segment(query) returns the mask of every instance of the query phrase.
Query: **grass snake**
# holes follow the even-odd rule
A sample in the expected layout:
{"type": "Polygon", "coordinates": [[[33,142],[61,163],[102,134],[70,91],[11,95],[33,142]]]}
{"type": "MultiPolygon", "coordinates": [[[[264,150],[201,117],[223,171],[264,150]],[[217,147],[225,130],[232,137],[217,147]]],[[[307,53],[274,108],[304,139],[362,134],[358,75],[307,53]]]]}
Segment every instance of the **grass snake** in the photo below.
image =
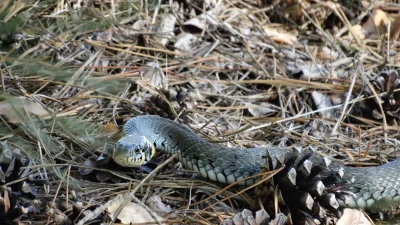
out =
{"type": "MultiPolygon", "coordinates": [[[[157,150],[172,154],[179,151],[179,159],[185,167],[198,173],[204,178],[226,184],[233,183],[260,172],[262,166],[265,162],[265,156],[272,158],[280,158],[277,156],[289,157],[293,154],[293,150],[288,148],[268,147],[250,148],[246,149],[226,147],[211,143],[203,139],[190,129],[176,122],[156,116],[145,115],[132,118],[128,120],[124,127],[124,135],[117,143],[113,153],[113,158],[118,164],[128,167],[138,167],[148,162],[157,150]]],[[[347,167],[337,163],[331,163],[330,171],[338,171],[342,173],[340,179],[329,185],[336,194],[343,195],[338,200],[340,207],[359,208],[374,212],[389,211],[399,206],[400,198],[400,159],[380,166],[363,168],[347,167]]],[[[306,162],[320,165],[323,160],[319,157],[314,155],[306,162]]],[[[255,181],[251,179],[241,182],[242,185],[252,185],[255,181]]]]}

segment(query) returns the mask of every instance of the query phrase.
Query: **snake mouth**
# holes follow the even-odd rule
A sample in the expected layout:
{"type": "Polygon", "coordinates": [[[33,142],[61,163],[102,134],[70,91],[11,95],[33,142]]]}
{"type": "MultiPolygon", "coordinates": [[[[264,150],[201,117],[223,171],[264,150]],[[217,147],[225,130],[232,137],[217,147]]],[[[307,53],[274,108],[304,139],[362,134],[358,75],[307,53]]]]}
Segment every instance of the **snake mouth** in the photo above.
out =
{"type": "Polygon", "coordinates": [[[141,153],[132,157],[127,157],[126,155],[122,154],[114,154],[113,157],[114,161],[121,165],[121,166],[130,167],[139,167],[147,163],[146,159],[145,154],[141,153]]]}
{"type": "Polygon", "coordinates": [[[147,163],[146,156],[145,152],[139,151],[135,151],[134,149],[124,148],[119,147],[114,150],[113,158],[115,162],[116,162],[122,166],[129,167],[139,167],[147,163]],[[131,154],[126,154],[129,153],[131,154]]]}

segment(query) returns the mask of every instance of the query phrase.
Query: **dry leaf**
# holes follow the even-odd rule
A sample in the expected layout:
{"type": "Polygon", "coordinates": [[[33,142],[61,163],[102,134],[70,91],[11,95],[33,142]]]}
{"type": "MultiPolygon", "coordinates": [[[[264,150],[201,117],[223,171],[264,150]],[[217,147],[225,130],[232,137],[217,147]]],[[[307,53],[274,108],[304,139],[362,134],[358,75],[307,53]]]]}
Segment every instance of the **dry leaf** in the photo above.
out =
{"type": "Polygon", "coordinates": [[[360,39],[364,39],[368,37],[377,36],[379,37],[387,33],[387,29],[389,21],[387,14],[383,11],[379,9],[375,9],[372,11],[372,15],[362,26],[356,25],[352,27],[353,31],[360,39]]]}
{"type": "MultiPolygon", "coordinates": [[[[148,211],[138,204],[131,202],[129,202],[122,210],[117,217],[120,220],[122,224],[139,223],[155,223],[156,225],[156,221],[153,219],[148,211]]],[[[113,205],[112,203],[108,208],[109,213],[110,211],[110,217],[113,218],[115,213],[119,207],[126,197],[126,196],[122,195],[118,195],[113,201],[113,205]]],[[[157,221],[163,221],[164,219],[156,214],[155,212],[151,212],[151,213],[156,216],[157,221]]],[[[166,223],[162,223],[160,224],[164,224],[166,223]]]]}
{"type": "Polygon", "coordinates": [[[152,87],[161,88],[167,88],[167,81],[166,76],[163,71],[162,69],[157,61],[153,61],[155,62],[149,62],[146,64],[149,68],[147,70],[143,75],[143,78],[147,81],[149,81],[152,87]]]}
{"type": "Polygon", "coordinates": [[[120,130],[119,129],[114,123],[110,122],[108,122],[108,123],[100,127],[100,130],[102,133],[111,134],[116,132],[120,130]]]}
{"type": "Polygon", "coordinates": [[[390,18],[392,22],[391,25],[391,30],[390,32],[392,40],[398,40],[400,35],[400,15],[398,14],[394,15],[390,15],[392,16],[390,18]]]}
{"type": "Polygon", "coordinates": [[[156,195],[149,198],[146,202],[147,205],[154,211],[161,215],[165,215],[172,212],[170,205],[165,205],[163,201],[162,203],[161,197],[156,195]]]}
{"type": "Polygon", "coordinates": [[[358,38],[362,40],[366,38],[367,32],[365,32],[362,26],[358,24],[353,26],[352,25],[352,30],[355,35],[359,37],[358,38]]]}
{"type": "Polygon", "coordinates": [[[266,34],[268,36],[274,41],[281,44],[292,44],[297,42],[297,36],[295,33],[291,33],[282,28],[281,25],[273,25],[269,24],[265,26],[263,26],[264,31],[266,34]]]}
{"type": "Polygon", "coordinates": [[[197,46],[194,45],[201,40],[201,39],[197,37],[194,35],[188,33],[185,33],[178,35],[177,39],[174,45],[175,48],[175,52],[180,53],[186,53],[190,54],[193,52],[193,48],[197,46]]]}
{"type": "Polygon", "coordinates": [[[168,42],[169,40],[175,36],[174,33],[174,29],[176,21],[176,19],[174,15],[165,13],[162,18],[159,26],[157,30],[157,35],[155,39],[155,40],[163,46],[165,46],[168,42]]]}
{"type": "Polygon", "coordinates": [[[20,122],[20,118],[19,115],[25,115],[25,111],[26,112],[30,114],[33,114],[41,118],[49,116],[49,113],[43,108],[41,104],[34,102],[28,101],[23,97],[21,98],[12,98],[13,102],[11,105],[8,101],[6,101],[0,102],[0,115],[2,115],[6,117],[11,123],[16,123],[20,122]]]}
{"type": "Polygon", "coordinates": [[[337,225],[372,225],[372,224],[365,216],[361,211],[355,209],[351,209],[346,208],[344,211],[343,216],[338,220],[337,225]]]}
{"type": "Polygon", "coordinates": [[[4,190],[3,197],[3,204],[4,208],[3,208],[6,213],[9,211],[10,207],[10,200],[8,195],[8,191],[6,190],[4,190]]]}
{"type": "Polygon", "coordinates": [[[219,23],[218,17],[224,7],[223,6],[223,1],[218,1],[212,9],[189,20],[183,23],[181,27],[186,32],[190,33],[197,32],[201,32],[211,27],[208,26],[217,26],[219,23]]]}
{"type": "Polygon", "coordinates": [[[387,34],[387,29],[389,22],[388,16],[387,13],[379,9],[374,9],[372,12],[372,17],[369,18],[367,22],[363,25],[364,30],[365,30],[371,33],[371,34],[384,35],[386,32],[387,34]]]}

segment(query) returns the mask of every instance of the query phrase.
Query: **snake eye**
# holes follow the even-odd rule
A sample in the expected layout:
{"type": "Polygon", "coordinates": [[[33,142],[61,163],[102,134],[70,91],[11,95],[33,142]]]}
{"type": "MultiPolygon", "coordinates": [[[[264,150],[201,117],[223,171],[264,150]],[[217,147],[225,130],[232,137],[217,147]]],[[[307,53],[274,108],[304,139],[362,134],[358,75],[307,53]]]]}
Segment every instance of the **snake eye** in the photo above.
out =
{"type": "Polygon", "coordinates": [[[137,154],[141,153],[140,148],[135,148],[134,150],[136,154],[137,154]]]}

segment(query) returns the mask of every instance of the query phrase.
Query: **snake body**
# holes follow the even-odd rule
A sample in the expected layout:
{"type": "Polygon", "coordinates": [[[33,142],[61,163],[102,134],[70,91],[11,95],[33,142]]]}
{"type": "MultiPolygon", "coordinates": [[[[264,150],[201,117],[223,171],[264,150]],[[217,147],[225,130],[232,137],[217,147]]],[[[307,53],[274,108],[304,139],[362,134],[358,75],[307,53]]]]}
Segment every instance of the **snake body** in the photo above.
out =
{"type": "MultiPolygon", "coordinates": [[[[205,178],[214,181],[227,184],[233,183],[256,174],[260,172],[266,156],[276,160],[285,157],[289,157],[294,154],[294,150],[287,148],[270,147],[250,148],[246,149],[225,147],[220,145],[211,143],[203,139],[190,129],[176,122],[156,116],[138,116],[127,121],[124,127],[124,135],[117,143],[113,155],[113,159],[122,166],[137,167],[147,163],[153,155],[156,149],[169,154],[178,153],[180,162],[188,169],[195,171],[205,178]]],[[[380,166],[363,168],[346,167],[338,163],[332,163],[331,171],[341,171],[343,174],[338,181],[330,185],[335,188],[335,193],[344,193],[346,197],[338,200],[341,207],[360,208],[374,212],[387,211],[399,206],[400,198],[400,159],[380,166]]],[[[313,155],[307,162],[317,164],[321,164],[323,160],[319,157],[313,155]]],[[[240,183],[244,185],[254,185],[255,179],[249,179],[240,183]]]]}

